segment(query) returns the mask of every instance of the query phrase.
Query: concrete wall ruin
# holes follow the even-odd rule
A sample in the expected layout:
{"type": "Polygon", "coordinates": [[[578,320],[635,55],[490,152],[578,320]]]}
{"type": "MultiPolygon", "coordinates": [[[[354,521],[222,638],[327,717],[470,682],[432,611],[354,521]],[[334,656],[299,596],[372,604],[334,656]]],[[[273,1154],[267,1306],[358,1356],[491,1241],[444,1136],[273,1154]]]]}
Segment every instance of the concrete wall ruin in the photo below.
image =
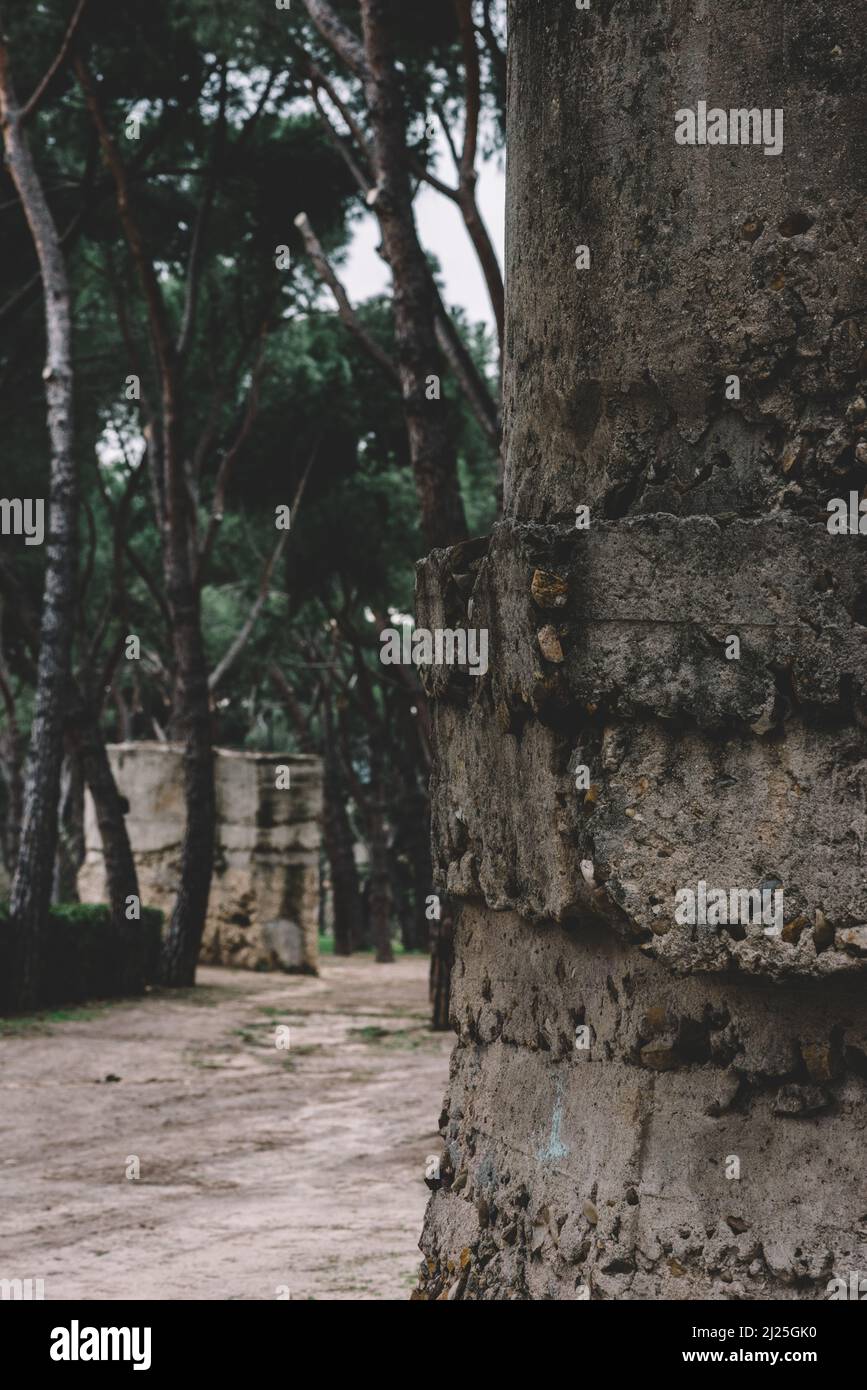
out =
{"type": "MultiPolygon", "coordinates": [[[[320,760],[309,756],[249,753],[218,749],[215,754],[217,833],[215,867],[200,961],[245,968],[315,971],[318,964],[319,856],[322,791],[320,760]],[[290,768],[290,788],[281,791],[274,786],[277,766],[290,768]]],[[[176,890],[185,820],[183,794],[183,748],[172,744],[143,742],[108,746],[109,757],[121,793],[129,802],[127,826],[135,857],[143,902],[171,914],[176,890]]],[[[92,801],[88,793],[85,811],[86,858],[78,879],[81,900],[96,902],[107,900],[101,842],[92,801]]]]}
{"type": "Polygon", "coordinates": [[[458,904],[452,1008],[458,1039],[442,1124],[446,1155],[424,1226],[420,1296],[429,1298],[828,1299],[834,1281],[867,1270],[867,1191],[863,1160],[867,1113],[867,540],[829,532],[827,502],[867,486],[867,352],[864,317],[865,27],[855,0],[657,6],[600,0],[587,10],[510,0],[505,519],[490,538],[434,553],[419,570],[417,620],[423,628],[488,628],[491,670],[481,679],[452,666],[427,672],[438,746],[432,790],[436,886],[458,904]],[[674,143],[675,111],[706,98],[710,105],[784,109],[786,149],[778,158],[753,148],[684,148],[674,143]],[[784,891],[783,931],[770,934],[761,923],[679,924],[677,893],[700,884],[784,891]],[[575,246],[590,247],[589,269],[576,269],[575,246]]]}

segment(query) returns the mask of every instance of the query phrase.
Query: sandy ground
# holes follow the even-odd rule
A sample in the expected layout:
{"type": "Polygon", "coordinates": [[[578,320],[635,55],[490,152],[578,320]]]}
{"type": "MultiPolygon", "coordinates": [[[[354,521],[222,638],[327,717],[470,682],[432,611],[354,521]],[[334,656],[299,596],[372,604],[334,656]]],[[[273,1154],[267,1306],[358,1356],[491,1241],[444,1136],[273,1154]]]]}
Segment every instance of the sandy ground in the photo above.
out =
{"type": "Polygon", "coordinates": [[[425,1156],[441,1148],[435,1128],[446,1086],[451,1037],[427,1031],[426,960],[407,957],[387,967],[358,956],[349,960],[326,959],[319,979],[201,968],[196,990],[161,993],[15,1024],[0,1021],[0,1278],[44,1278],[46,1299],[405,1299],[412,1290],[420,1257],[417,1248],[427,1194],[423,1181],[425,1156]],[[289,1050],[277,1048],[277,1025],[289,1028],[289,1050]],[[140,1178],[126,1177],[132,1155],[140,1160],[140,1178]]]}

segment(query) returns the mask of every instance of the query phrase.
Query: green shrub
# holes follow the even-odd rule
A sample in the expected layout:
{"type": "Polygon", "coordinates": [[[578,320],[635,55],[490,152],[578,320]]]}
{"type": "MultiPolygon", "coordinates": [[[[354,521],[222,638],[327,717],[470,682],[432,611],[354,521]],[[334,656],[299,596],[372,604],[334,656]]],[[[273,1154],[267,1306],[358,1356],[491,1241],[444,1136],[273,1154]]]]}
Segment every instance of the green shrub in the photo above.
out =
{"type": "MultiPolygon", "coordinates": [[[[157,982],[163,914],[155,908],[142,908],[140,921],[125,921],[118,927],[113,923],[109,907],[102,904],[65,903],[52,906],[43,943],[43,957],[39,974],[38,1001],[40,1006],[73,1003],[92,998],[109,998],[142,993],[147,985],[157,982]]],[[[8,1009],[12,942],[9,930],[0,930],[0,1010],[8,1009]]],[[[8,906],[0,903],[0,922],[8,922],[8,906]]]]}

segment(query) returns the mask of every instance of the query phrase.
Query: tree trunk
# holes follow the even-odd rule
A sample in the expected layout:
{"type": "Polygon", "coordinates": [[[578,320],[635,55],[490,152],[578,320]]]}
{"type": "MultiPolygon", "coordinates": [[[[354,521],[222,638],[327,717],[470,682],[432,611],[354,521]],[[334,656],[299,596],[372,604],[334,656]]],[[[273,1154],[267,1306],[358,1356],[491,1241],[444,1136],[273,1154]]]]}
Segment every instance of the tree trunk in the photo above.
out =
{"type": "Polygon", "coordinates": [[[84,857],[84,782],[80,759],[76,750],[67,742],[67,751],[62,766],[59,805],[59,829],[52,888],[52,901],[57,902],[78,902],[77,875],[84,857]]]}
{"type": "Polygon", "coordinates": [[[347,790],[337,740],[338,736],[330,686],[325,683],[322,692],[323,760],[324,765],[323,840],[331,875],[334,922],[335,954],[347,955],[361,947],[366,937],[366,924],[359,877],[354,851],[354,836],[346,804],[347,790]]]}
{"type": "Polygon", "coordinates": [[[102,845],[108,891],[113,920],[119,924],[127,919],[127,898],[132,897],[140,898],[137,872],[125,822],[128,804],[119,791],[113,774],[95,704],[85,696],[77,696],[70,725],[70,735],[79,756],[83,773],[93,799],[102,845]]]}
{"type": "Polygon", "coordinates": [[[126,171],[101,109],[97,89],[83,61],[77,56],[74,66],[115,184],[118,212],[138,273],[147,307],[152,345],[160,379],[160,417],[147,425],[147,455],[156,520],[160,530],[165,593],[173,646],[173,691],[171,733],[185,744],[184,783],[186,823],[181,855],[179,892],[163,944],[162,973],[165,985],[192,986],[205,924],[213,865],[216,825],[215,787],[208,673],[201,623],[200,594],[196,571],[200,559],[194,555],[191,497],[183,465],[180,390],[183,365],[158,275],[132,211],[126,171]]]}
{"type": "Polygon", "coordinates": [[[434,1031],[447,1031],[450,1026],[451,973],[453,964],[454,921],[451,907],[447,900],[440,900],[440,919],[430,922],[430,949],[429,994],[431,1005],[431,1026],[434,1031]]]}
{"type": "MultiPolygon", "coordinates": [[[[0,666],[0,693],[3,697],[7,723],[0,733],[0,770],[6,789],[6,800],[2,842],[2,853],[4,866],[10,876],[14,873],[20,836],[24,792],[22,770],[24,755],[24,746],[11,689],[5,669],[0,666]]],[[[2,661],[2,649],[0,649],[0,661],[2,661]]]]}
{"type": "Polygon", "coordinates": [[[330,742],[324,749],[323,842],[329,865],[333,901],[335,954],[348,955],[361,944],[364,933],[360,884],[353,848],[354,840],[345,802],[346,792],[340,772],[339,757],[330,742]]]}
{"type": "MultiPolygon", "coordinates": [[[[367,728],[367,747],[368,783],[363,785],[354,770],[348,704],[344,700],[339,707],[338,724],[342,747],[345,774],[351,785],[362,818],[369,855],[368,876],[365,886],[365,937],[371,936],[378,962],[388,963],[393,960],[391,939],[392,901],[391,872],[392,855],[390,843],[386,778],[385,727],[375,696],[370,674],[359,639],[349,630],[348,637],[353,654],[358,698],[367,728]]],[[[336,747],[334,738],[327,735],[330,746],[336,747]]],[[[334,727],[329,717],[329,731],[334,727]]]]}
{"type": "Polygon", "coordinates": [[[389,836],[382,749],[379,744],[376,730],[371,729],[369,740],[369,783],[361,806],[369,855],[368,880],[368,900],[370,932],[377,962],[390,963],[394,959],[391,941],[392,909],[391,866],[392,857],[389,836]]]}
{"type": "Polygon", "coordinates": [[[182,738],[185,744],[184,779],[186,826],[182,849],[179,890],[163,948],[163,981],[170,986],[189,986],[195,984],[195,970],[205,926],[213,867],[216,827],[215,787],[208,676],[201,626],[199,597],[190,573],[187,514],[188,499],[179,462],[172,467],[165,553],[166,593],[172,620],[176,683],[176,699],[171,736],[182,738]]]}
{"type": "MultiPolygon", "coordinates": [[[[371,130],[376,186],[368,199],[379,221],[385,255],[393,274],[393,306],[397,355],[407,430],[425,541],[431,548],[455,544],[468,535],[459,482],[455,449],[450,438],[442,402],[428,397],[428,381],[442,378],[437,332],[439,313],[438,292],[417,234],[409,169],[403,95],[390,40],[390,0],[360,0],[364,50],[326,4],[316,0],[304,0],[309,13],[325,39],[363,81],[371,130]]],[[[462,179],[460,205],[490,285],[500,279],[490,242],[475,206],[475,173],[466,168],[462,179]]],[[[460,361],[463,345],[451,341],[451,355],[460,379],[468,380],[460,361]]],[[[465,41],[475,44],[469,12],[465,41]]],[[[441,960],[441,972],[448,973],[448,954],[441,960]]],[[[498,319],[500,307],[495,288],[493,295],[498,319]]]]}
{"type": "Polygon", "coordinates": [[[428,267],[416,230],[406,150],[406,123],[401,86],[393,61],[389,32],[389,3],[385,0],[360,0],[367,71],[365,89],[372,130],[377,179],[374,207],[382,231],[383,245],[394,279],[393,300],[398,361],[411,455],[426,542],[432,547],[456,543],[468,534],[458,479],[456,454],[449,434],[443,402],[426,397],[427,379],[443,375],[435,330],[435,298],[428,267]]]}
{"type": "Polygon", "coordinates": [[[48,912],[57,839],[57,819],[66,699],[69,684],[76,598],[78,497],[78,480],[73,448],[73,382],[71,356],[70,300],[66,269],[57,231],[21,124],[6,47],[0,38],[0,110],[7,163],[29,225],[40,267],[46,320],[46,361],[44,372],[51,453],[51,473],[46,572],[41,625],[36,697],[27,768],[20,845],[10,897],[11,924],[16,937],[15,980],[11,994],[19,1008],[28,1008],[36,1002],[42,936],[48,912]]]}
{"type": "Polygon", "coordinates": [[[465,135],[459,170],[458,203],[487,287],[495,320],[500,358],[503,350],[505,307],[503,279],[495,249],[479,211],[476,200],[477,175],[476,161],[481,103],[481,75],[472,0],[455,0],[455,9],[462,45],[465,74],[465,135]]]}
{"type": "MultiPolygon", "coordinates": [[[[867,883],[863,808],[867,794],[867,665],[863,644],[867,559],[857,528],[858,497],[867,481],[863,244],[864,102],[853,94],[867,58],[862,6],[853,0],[801,5],[743,0],[734,6],[553,5],[510,0],[505,517],[475,578],[472,623],[490,630],[490,671],[468,688],[452,670],[428,672],[436,741],[432,804],[436,883],[456,901],[453,1015],[459,1027],[444,1134],[453,1170],[467,1182],[432,1196],[423,1236],[422,1296],[627,1299],[828,1299],[832,1280],[867,1267],[867,1237],[852,1177],[863,1147],[858,1118],[867,1102],[867,883]],[[784,150],[675,141],[701,102],[736,114],[772,149],[784,112],[784,150]],[[479,1233],[462,1276],[467,1210],[496,1172],[498,1218],[479,1233]],[[854,494],[855,533],[835,534],[831,521],[854,494]]],[[[419,573],[418,624],[466,622],[451,553],[434,553],[419,573]]]]}
{"type": "MultiPolygon", "coordinates": [[[[362,946],[365,938],[364,908],[358,871],[354,853],[354,836],[346,805],[347,791],[337,740],[338,732],[335,724],[332,691],[328,682],[324,680],[321,691],[323,786],[323,812],[322,825],[323,847],[328,863],[332,897],[335,955],[348,955],[362,946]]],[[[272,677],[281,693],[287,713],[294,725],[299,749],[302,753],[318,756],[319,750],[311,731],[311,719],[299,702],[291,686],[279,668],[272,667],[272,677]]]]}
{"type": "Polygon", "coordinates": [[[371,884],[369,874],[363,883],[361,891],[361,933],[356,948],[365,951],[373,948],[373,941],[370,906],[370,892],[371,884]]]}
{"type": "Polygon", "coordinates": [[[375,789],[371,788],[370,799],[371,803],[366,817],[368,846],[370,855],[369,872],[370,889],[369,894],[370,926],[376,961],[380,963],[390,963],[394,959],[391,941],[391,916],[392,900],[389,846],[385,814],[375,789]]]}
{"type": "Polygon", "coordinates": [[[406,879],[405,903],[402,908],[402,938],[406,950],[423,951],[428,950],[429,924],[426,914],[427,900],[433,894],[430,843],[430,820],[428,799],[419,788],[414,770],[405,766],[402,770],[407,782],[407,791],[400,804],[395,849],[406,865],[406,879]]]}

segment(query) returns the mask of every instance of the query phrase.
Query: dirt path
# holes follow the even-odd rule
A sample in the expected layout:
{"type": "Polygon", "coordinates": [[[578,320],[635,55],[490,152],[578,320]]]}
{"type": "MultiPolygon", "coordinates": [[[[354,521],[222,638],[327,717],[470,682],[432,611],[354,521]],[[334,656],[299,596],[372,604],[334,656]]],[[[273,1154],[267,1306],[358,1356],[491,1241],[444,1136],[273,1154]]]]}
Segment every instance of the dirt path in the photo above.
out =
{"type": "Polygon", "coordinates": [[[45,1299],[275,1299],[287,1285],[292,1298],[379,1299],[409,1297],[420,1258],[417,1246],[427,1194],[423,1181],[424,1156],[441,1148],[435,1127],[447,1081],[451,1036],[427,1031],[426,960],[407,957],[387,967],[360,956],[347,961],[326,959],[320,979],[202,968],[198,988],[93,1008],[17,1029],[0,1037],[0,1278],[45,1278],[45,1299]],[[289,1025],[289,1051],[276,1046],[276,1025],[289,1025]],[[131,1155],[140,1159],[140,1179],[125,1176],[131,1155]]]}

